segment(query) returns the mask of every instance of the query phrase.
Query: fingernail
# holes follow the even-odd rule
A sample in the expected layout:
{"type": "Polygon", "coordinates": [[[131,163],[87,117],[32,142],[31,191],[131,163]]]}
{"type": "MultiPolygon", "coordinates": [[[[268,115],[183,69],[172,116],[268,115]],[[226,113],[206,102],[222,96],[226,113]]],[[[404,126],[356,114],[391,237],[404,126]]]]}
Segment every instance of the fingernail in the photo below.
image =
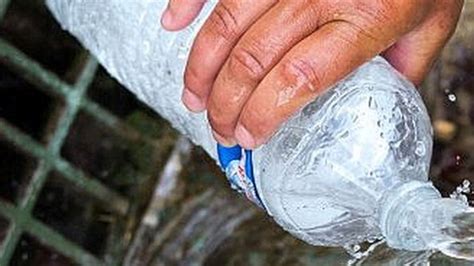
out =
{"type": "Polygon", "coordinates": [[[163,27],[168,28],[172,26],[173,20],[173,15],[169,8],[167,8],[163,14],[161,19],[161,23],[163,27]]]}
{"type": "Polygon", "coordinates": [[[195,94],[188,89],[186,87],[183,92],[182,99],[183,102],[187,108],[191,111],[196,112],[200,112],[204,110],[205,109],[205,105],[203,101],[195,94]]]}
{"type": "Polygon", "coordinates": [[[212,133],[217,142],[222,145],[227,147],[231,147],[236,145],[237,143],[234,139],[230,138],[226,138],[221,135],[215,131],[213,130],[212,129],[212,133]]]}
{"type": "Polygon", "coordinates": [[[242,147],[252,149],[250,148],[254,148],[256,145],[256,141],[254,137],[251,134],[243,125],[239,124],[238,124],[235,131],[235,136],[238,142],[242,147]]]}

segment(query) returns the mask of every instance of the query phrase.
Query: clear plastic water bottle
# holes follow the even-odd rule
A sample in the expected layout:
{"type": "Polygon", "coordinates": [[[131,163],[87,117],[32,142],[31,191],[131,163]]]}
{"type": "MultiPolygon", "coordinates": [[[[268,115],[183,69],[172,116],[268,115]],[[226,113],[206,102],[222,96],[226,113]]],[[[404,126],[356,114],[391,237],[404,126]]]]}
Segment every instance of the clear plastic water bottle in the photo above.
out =
{"type": "Polygon", "coordinates": [[[254,151],[244,151],[239,147],[225,148],[217,145],[213,139],[205,115],[189,113],[180,101],[183,86],[182,79],[184,68],[191,44],[200,27],[217,1],[209,1],[197,21],[181,32],[167,32],[161,28],[158,20],[168,1],[144,0],[140,1],[48,0],[49,8],[62,25],[80,40],[98,59],[109,72],[142,100],[171,122],[173,126],[207,151],[223,167],[232,186],[268,212],[285,230],[311,244],[330,246],[343,246],[383,236],[391,247],[410,250],[438,249],[449,255],[470,259],[474,259],[474,211],[463,202],[442,197],[427,178],[432,149],[432,130],[425,106],[415,88],[392,68],[384,59],[378,57],[367,63],[297,113],[262,147],[254,151]]]}

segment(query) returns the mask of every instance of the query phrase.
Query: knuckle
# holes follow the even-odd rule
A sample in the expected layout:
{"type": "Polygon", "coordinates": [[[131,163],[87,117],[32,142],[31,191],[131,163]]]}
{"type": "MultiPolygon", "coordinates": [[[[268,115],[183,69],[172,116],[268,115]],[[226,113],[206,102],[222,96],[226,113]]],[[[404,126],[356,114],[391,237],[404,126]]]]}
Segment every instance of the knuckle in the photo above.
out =
{"type": "Polygon", "coordinates": [[[231,8],[227,6],[223,0],[217,5],[208,20],[210,24],[209,30],[226,40],[230,41],[234,39],[238,36],[238,22],[231,8]]]}
{"type": "Polygon", "coordinates": [[[363,28],[367,28],[375,30],[377,34],[383,34],[384,29],[389,28],[394,32],[398,34],[402,34],[408,31],[417,25],[431,7],[435,1],[427,0],[401,0],[397,1],[387,0],[378,0],[374,1],[366,2],[357,5],[356,10],[359,15],[360,20],[358,22],[359,26],[363,28]]]}
{"type": "Polygon", "coordinates": [[[356,6],[356,10],[359,15],[363,19],[367,21],[367,23],[378,22],[380,23],[384,21],[391,20],[396,12],[397,13],[398,8],[394,1],[380,0],[376,0],[369,3],[362,3],[356,6]]]}
{"type": "Polygon", "coordinates": [[[365,42],[366,47],[370,47],[382,45],[385,43],[381,39],[379,34],[376,28],[364,26],[357,23],[353,23],[347,22],[345,23],[341,23],[339,28],[339,32],[335,34],[337,38],[341,43],[348,46],[353,46],[357,44],[355,43],[365,42]]]}
{"type": "Polygon", "coordinates": [[[284,70],[286,74],[291,76],[291,78],[295,80],[297,86],[302,86],[308,90],[312,93],[318,92],[321,88],[322,81],[321,79],[321,75],[314,67],[311,62],[306,59],[297,59],[289,61],[285,64],[284,70]]]}
{"type": "Polygon", "coordinates": [[[395,19],[393,15],[395,11],[394,10],[390,11],[389,5],[380,4],[381,0],[357,5],[355,9],[348,11],[349,16],[342,21],[346,30],[346,34],[350,34],[357,38],[362,36],[367,37],[372,40],[377,39],[377,36],[383,36],[384,25],[386,26],[392,24],[391,21],[395,19]],[[389,12],[393,13],[391,17],[389,12]]]}
{"type": "Polygon", "coordinates": [[[231,55],[229,59],[229,70],[234,74],[241,75],[242,73],[248,76],[253,79],[257,79],[264,75],[265,67],[262,61],[259,57],[258,53],[252,52],[251,50],[243,48],[237,48],[231,55]]]}

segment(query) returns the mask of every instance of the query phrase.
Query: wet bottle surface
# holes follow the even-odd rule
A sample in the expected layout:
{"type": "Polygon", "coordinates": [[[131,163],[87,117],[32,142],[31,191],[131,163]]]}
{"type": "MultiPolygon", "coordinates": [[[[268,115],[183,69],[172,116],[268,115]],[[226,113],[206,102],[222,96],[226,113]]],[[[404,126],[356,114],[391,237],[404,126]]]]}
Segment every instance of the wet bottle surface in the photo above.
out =
{"type": "Polygon", "coordinates": [[[377,217],[380,208],[378,201],[384,193],[399,183],[412,180],[427,181],[432,144],[431,128],[425,107],[415,88],[401,77],[382,58],[376,58],[359,69],[315,101],[303,109],[301,113],[292,119],[287,124],[275,137],[276,141],[270,143],[263,148],[268,158],[264,158],[260,163],[263,169],[259,179],[262,196],[268,209],[276,218],[285,217],[280,223],[291,232],[313,244],[332,245],[343,245],[349,242],[355,243],[380,234],[377,217]]]}
{"type": "MultiPolygon", "coordinates": [[[[421,98],[415,88],[381,58],[376,58],[361,67],[296,114],[262,147],[253,152],[253,186],[267,212],[284,228],[295,236],[315,245],[341,246],[383,236],[392,247],[411,250],[436,249],[457,257],[474,258],[472,242],[474,224],[472,210],[459,201],[442,198],[427,178],[432,148],[432,132],[429,118],[421,98]]],[[[48,0],[48,5],[63,27],[75,35],[92,52],[111,74],[170,122],[180,131],[206,150],[214,159],[218,160],[216,145],[204,114],[192,114],[185,109],[180,100],[183,85],[182,77],[189,50],[195,35],[216,2],[211,0],[199,18],[192,26],[181,32],[165,32],[158,23],[167,1],[76,1],[48,0]]],[[[244,159],[240,166],[246,167],[244,159]]]]}

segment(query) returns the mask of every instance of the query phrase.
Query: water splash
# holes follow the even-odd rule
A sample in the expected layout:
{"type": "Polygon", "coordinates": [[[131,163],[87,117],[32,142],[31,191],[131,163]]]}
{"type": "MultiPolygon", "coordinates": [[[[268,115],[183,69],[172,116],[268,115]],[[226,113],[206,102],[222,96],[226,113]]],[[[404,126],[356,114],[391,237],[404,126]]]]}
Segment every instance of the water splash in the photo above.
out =
{"type": "Polygon", "coordinates": [[[447,95],[449,101],[454,103],[455,102],[457,101],[457,97],[454,93],[447,89],[443,92],[447,95]]]}
{"type": "Polygon", "coordinates": [[[453,226],[449,227],[444,230],[446,234],[451,236],[456,241],[451,241],[440,244],[437,249],[446,255],[456,258],[474,261],[474,209],[470,208],[471,209],[467,211],[458,215],[453,218],[453,226]]]}
{"type": "MultiPolygon", "coordinates": [[[[453,217],[450,225],[443,229],[443,233],[452,238],[451,241],[447,241],[436,246],[437,249],[446,255],[456,258],[474,261],[474,208],[468,207],[465,211],[453,217]]],[[[469,203],[467,195],[471,193],[471,182],[466,179],[450,194],[450,198],[462,202],[465,206],[469,206],[469,203]]]]}
{"type": "Polygon", "coordinates": [[[349,260],[348,260],[347,264],[348,266],[360,264],[361,263],[369,257],[379,246],[387,244],[385,240],[381,238],[374,238],[368,240],[363,247],[361,245],[357,244],[345,246],[344,248],[348,254],[353,258],[349,260]]]}
{"type": "Polygon", "coordinates": [[[454,102],[456,102],[457,98],[455,94],[451,93],[447,95],[449,96],[448,97],[449,101],[454,102]]]}
{"type": "Polygon", "coordinates": [[[471,184],[469,180],[465,179],[450,195],[450,198],[454,199],[459,200],[464,203],[464,204],[469,205],[467,194],[471,193],[471,184]]]}

